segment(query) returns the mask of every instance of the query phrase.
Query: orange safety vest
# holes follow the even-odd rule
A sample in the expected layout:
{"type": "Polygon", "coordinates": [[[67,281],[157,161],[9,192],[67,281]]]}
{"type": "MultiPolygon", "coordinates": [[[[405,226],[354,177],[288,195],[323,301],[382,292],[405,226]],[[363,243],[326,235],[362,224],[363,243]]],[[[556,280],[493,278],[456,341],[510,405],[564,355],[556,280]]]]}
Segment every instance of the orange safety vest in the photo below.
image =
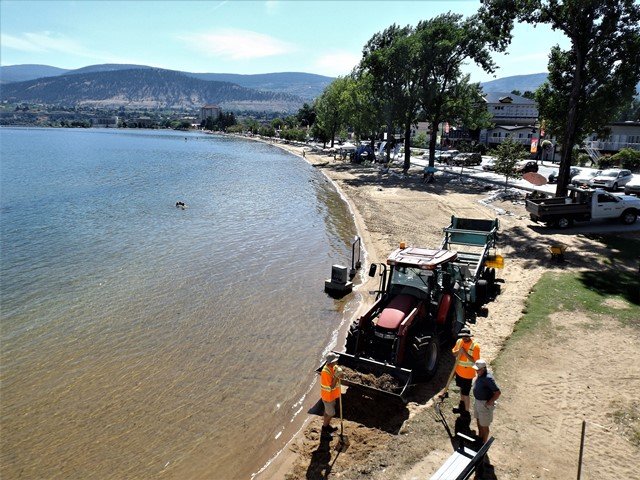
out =
{"type": "Polygon", "coordinates": [[[340,397],[341,391],[339,382],[337,382],[332,386],[334,378],[334,367],[329,367],[331,366],[325,364],[321,372],[320,382],[321,388],[321,397],[323,401],[328,402],[332,402],[340,397]]]}
{"type": "Polygon", "coordinates": [[[458,339],[452,351],[456,355],[460,349],[463,349],[469,353],[472,357],[474,361],[471,361],[465,356],[461,354],[456,363],[456,374],[465,379],[472,379],[476,377],[476,372],[473,368],[474,362],[480,358],[480,347],[478,343],[473,340],[470,342],[470,346],[467,348],[464,346],[463,339],[458,339]]]}

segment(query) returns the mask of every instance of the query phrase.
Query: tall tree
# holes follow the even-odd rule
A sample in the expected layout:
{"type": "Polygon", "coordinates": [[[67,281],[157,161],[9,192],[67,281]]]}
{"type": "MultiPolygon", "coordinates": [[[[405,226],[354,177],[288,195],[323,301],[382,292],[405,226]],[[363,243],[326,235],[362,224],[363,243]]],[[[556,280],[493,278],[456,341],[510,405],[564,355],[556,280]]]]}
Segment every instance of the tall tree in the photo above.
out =
{"type": "Polygon", "coordinates": [[[343,95],[344,118],[348,119],[348,124],[353,130],[356,139],[361,140],[368,137],[372,143],[372,150],[374,150],[374,146],[376,135],[379,131],[381,124],[380,102],[377,97],[373,94],[372,83],[373,79],[369,73],[356,71],[351,74],[343,95]]]}
{"type": "Polygon", "coordinates": [[[318,129],[325,132],[331,143],[333,148],[335,136],[344,123],[344,109],[341,103],[342,99],[343,93],[347,87],[348,80],[344,77],[339,77],[327,86],[321,95],[316,101],[315,105],[316,117],[316,121],[318,129]]]}
{"type": "Polygon", "coordinates": [[[416,117],[418,106],[417,91],[418,87],[415,74],[415,43],[412,34],[413,29],[409,26],[401,27],[394,24],[383,31],[374,34],[364,47],[363,54],[359,67],[360,72],[370,75],[372,91],[379,100],[386,127],[388,146],[386,154],[388,163],[390,159],[390,145],[395,132],[395,125],[401,125],[403,129],[405,138],[405,157],[403,170],[407,171],[410,164],[410,150],[409,146],[411,125],[416,117]]]}
{"type": "Polygon", "coordinates": [[[469,76],[463,76],[461,68],[464,62],[471,60],[490,74],[496,68],[490,56],[490,49],[501,49],[493,36],[475,16],[464,20],[461,15],[448,13],[419,23],[416,29],[419,85],[420,85],[420,103],[431,126],[431,134],[429,144],[429,166],[434,167],[438,126],[442,121],[461,122],[473,129],[488,125],[489,118],[479,85],[469,83],[469,76]]]}
{"type": "Polygon", "coordinates": [[[510,38],[510,31],[515,19],[534,24],[543,23],[563,32],[571,42],[571,48],[566,52],[555,46],[551,51],[549,65],[549,77],[536,94],[540,112],[549,132],[558,136],[562,146],[562,152],[556,196],[565,196],[570,178],[571,159],[574,145],[590,132],[601,132],[623,106],[629,102],[635,93],[635,86],[640,79],[640,5],[631,0],[485,0],[481,10],[482,18],[500,33],[507,42],[510,38]]]}

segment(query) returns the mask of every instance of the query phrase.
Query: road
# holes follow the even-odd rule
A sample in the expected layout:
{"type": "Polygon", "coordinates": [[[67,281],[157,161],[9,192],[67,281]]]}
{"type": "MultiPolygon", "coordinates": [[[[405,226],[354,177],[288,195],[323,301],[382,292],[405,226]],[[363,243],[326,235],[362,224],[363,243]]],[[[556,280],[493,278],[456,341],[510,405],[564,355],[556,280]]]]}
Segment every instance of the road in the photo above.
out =
{"type": "MultiPolygon", "coordinates": [[[[621,225],[619,221],[605,220],[591,220],[593,221],[577,223],[571,228],[563,230],[552,229],[554,233],[572,235],[586,233],[607,233],[636,232],[640,231],[640,220],[631,225],[621,225]]],[[[436,170],[443,172],[450,172],[454,174],[460,174],[462,169],[462,175],[486,181],[503,186],[505,181],[504,175],[489,171],[484,171],[482,167],[491,157],[483,156],[482,165],[471,167],[452,167],[442,164],[436,163],[436,170]]],[[[509,185],[516,188],[531,191],[535,190],[555,194],[557,184],[547,184],[540,186],[536,186],[520,178],[509,178],[509,185]]],[[[553,172],[558,174],[558,166],[544,161],[539,167],[538,173],[542,175],[546,178],[553,172]]],[[[411,157],[411,164],[417,166],[423,167],[429,164],[427,160],[417,157],[411,157]]],[[[546,227],[534,227],[550,231],[546,227]]]]}

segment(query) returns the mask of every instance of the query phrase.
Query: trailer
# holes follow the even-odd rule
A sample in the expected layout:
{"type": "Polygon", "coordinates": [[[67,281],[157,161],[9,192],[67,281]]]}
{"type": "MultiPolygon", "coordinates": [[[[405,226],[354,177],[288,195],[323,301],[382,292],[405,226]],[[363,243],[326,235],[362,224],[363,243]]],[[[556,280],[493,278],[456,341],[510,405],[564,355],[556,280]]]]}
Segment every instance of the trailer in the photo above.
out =
{"type": "Polygon", "coordinates": [[[500,288],[496,278],[496,268],[503,268],[503,260],[501,256],[491,255],[491,251],[495,249],[499,224],[498,219],[475,219],[452,216],[450,225],[444,229],[444,238],[440,249],[457,251],[457,259],[453,264],[459,268],[453,268],[455,280],[460,283],[465,299],[465,304],[476,313],[485,313],[480,310],[491,298],[498,294],[500,288]]]}

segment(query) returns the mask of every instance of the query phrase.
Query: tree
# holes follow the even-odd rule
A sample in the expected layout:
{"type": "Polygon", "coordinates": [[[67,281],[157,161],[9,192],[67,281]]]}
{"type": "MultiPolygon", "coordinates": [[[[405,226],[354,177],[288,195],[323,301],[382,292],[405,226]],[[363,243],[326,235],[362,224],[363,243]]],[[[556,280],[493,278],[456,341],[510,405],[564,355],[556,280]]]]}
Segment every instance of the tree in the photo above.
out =
{"type": "Polygon", "coordinates": [[[508,186],[509,178],[514,176],[514,171],[517,161],[526,157],[526,153],[523,148],[522,145],[509,138],[496,147],[495,154],[496,159],[495,164],[495,169],[496,173],[505,175],[505,190],[508,186]]]}
{"type": "Polygon", "coordinates": [[[371,139],[373,151],[376,135],[379,131],[381,123],[381,113],[379,107],[380,103],[377,98],[373,93],[372,86],[372,76],[366,72],[354,71],[347,79],[346,86],[341,99],[341,104],[344,110],[343,115],[358,141],[364,138],[371,139]]]}
{"type": "Polygon", "coordinates": [[[475,16],[464,20],[461,15],[448,13],[419,23],[416,29],[420,103],[427,119],[432,126],[429,148],[429,166],[434,167],[437,135],[437,126],[444,121],[452,123],[464,123],[471,129],[479,128],[487,125],[490,117],[483,101],[479,85],[470,83],[469,76],[463,76],[461,68],[464,62],[471,60],[488,72],[494,72],[495,66],[490,56],[490,49],[502,48],[495,40],[491,31],[485,29],[475,16]]]}
{"type": "Polygon", "coordinates": [[[550,0],[486,0],[481,9],[481,16],[506,42],[510,41],[514,19],[534,24],[545,23],[565,34],[571,42],[571,50],[563,51],[557,45],[552,49],[548,66],[549,74],[547,81],[538,89],[536,96],[539,106],[540,115],[544,120],[548,131],[560,139],[562,152],[556,196],[565,196],[570,177],[571,158],[574,145],[590,132],[601,133],[621,108],[631,100],[640,77],[640,6],[632,0],[550,0]]]}
{"type": "Polygon", "coordinates": [[[318,126],[318,131],[323,131],[330,141],[333,148],[335,135],[344,123],[344,109],[341,103],[341,98],[348,81],[345,77],[339,77],[327,86],[315,103],[316,119],[318,126]]]}
{"type": "Polygon", "coordinates": [[[387,141],[387,163],[390,159],[391,142],[394,137],[395,125],[402,125],[405,138],[405,152],[404,171],[408,170],[410,163],[410,128],[417,114],[418,102],[418,86],[416,80],[415,41],[411,34],[413,30],[410,26],[401,27],[394,24],[383,31],[373,35],[363,49],[363,57],[358,68],[361,74],[366,74],[370,75],[372,92],[380,103],[380,109],[386,125],[387,141]]]}
{"type": "Polygon", "coordinates": [[[315,123],[316,115],[315,108],[307,103],[304,103],[302,107],[301,107],[296,115],[297,116],[298,124],[303,127],[309,127],[315,123]]]}

